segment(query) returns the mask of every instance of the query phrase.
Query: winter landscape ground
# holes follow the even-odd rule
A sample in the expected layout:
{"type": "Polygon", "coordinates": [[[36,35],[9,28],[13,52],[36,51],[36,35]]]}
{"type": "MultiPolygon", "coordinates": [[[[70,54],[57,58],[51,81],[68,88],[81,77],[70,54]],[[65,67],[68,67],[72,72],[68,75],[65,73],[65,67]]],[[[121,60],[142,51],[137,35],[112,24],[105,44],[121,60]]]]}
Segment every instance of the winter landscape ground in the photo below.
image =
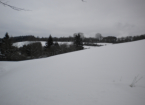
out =
{"type": "Polygon", "coordinates": [[[99,47],[95,47],[88,49],[50,57],[32,60],[16,62],[0,61],[0,105],[145,105],[145,46],[145,40],[140,41],[132,42],[120,44],[114,44],[107,46],[99,47]],[[129,87],[135,79],[136,82],[133,85],[133,87],[129,87]]]}

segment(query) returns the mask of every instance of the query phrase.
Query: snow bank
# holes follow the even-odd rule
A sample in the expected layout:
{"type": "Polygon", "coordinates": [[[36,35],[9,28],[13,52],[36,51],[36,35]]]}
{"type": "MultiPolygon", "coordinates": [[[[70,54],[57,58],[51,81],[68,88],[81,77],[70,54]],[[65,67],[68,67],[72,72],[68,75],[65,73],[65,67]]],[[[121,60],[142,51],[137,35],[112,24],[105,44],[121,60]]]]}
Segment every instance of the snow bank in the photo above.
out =
{"type": "Polygon", "coordinates": [[[0,68],[1,72],[0,77],[0,105],[144,105],[145,101],[144,96],[145,98],[145,55],[144,57],[145,51],[145,40],[140,41],[121,44],[115,44],[110,46],[102,47],[97,47],[90,49],[68,53],[41,59],[25,61],[17,62],[0,62],[0,68]],[[129,86],[137,75],[144,78],[137,82],[133,88],[129,86]]]}

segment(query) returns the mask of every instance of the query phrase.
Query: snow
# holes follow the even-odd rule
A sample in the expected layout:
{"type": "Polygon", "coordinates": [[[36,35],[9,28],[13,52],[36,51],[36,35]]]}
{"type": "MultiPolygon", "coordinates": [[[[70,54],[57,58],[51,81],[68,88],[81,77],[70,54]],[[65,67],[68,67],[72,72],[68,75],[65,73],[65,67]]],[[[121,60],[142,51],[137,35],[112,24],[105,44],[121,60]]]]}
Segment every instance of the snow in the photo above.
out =
{"type": "Polygon", "coordinates": [[[145,103],[145,55],[144,57],[145,51],[145,40],[141,41],[131,42],[130,43],[116,44],[111,45],[102,47],[96,47],[80,51],[73,52],[50,57],[41,59],[16,62],[0,61],[0,105],[144,105],[145,103]],[[144,77],[136,83],[134,88],[129,86],[134,80],[135,76],[144,77]]]}
{"type": "MultiPolygon", "coordinates": [[[[14,46],[19,48],[24,46],[22,45],[26,45],[37,42],[41,42],[42,46],[45,46],[46,45],[46,41],[22,41],[24,42],[19,42],[13,43],[13,47],[14,46]]],[[[112,43],[93,43],[96,44],[105,46],[109,45],[112,45],[112,43]]],[[[62,44],[68,44],[69,45],[73,43],[74,42],[59,42],[57,43],[61,45],[62,44]]],[[[86,46],[84,47],[86,48],[95,47],[93,46],[88,46],[90,47],[86,46]]],[[[55,42],[54,41],[54,43],[55,43],[55,42]]]]}
{"type": "Polygon", "coordinates": [[[14,46],[19,48],[24,46],[22,45],[26,45],[37,42],[38,41],[22,41],[24,42],[19,42],[13,43],[13,47],[14,46]]]}
{"type": "MultiPolygon", "coordinates": [[[[46,45],[46,41],[22,41],[24,42],[19,42],[13,43],[13,47],[14,46],[19,48],[24,46],[22,45],[26,45],[37,42],[41,42],[42,46],[45,46],[46,45]]],[[[68,44],[69,45],[73,43],[71,42],[58,42],[58,44],[68,44]]],[[[55,43],[55,42],[54,41],[54,43],[55,43]]]]}

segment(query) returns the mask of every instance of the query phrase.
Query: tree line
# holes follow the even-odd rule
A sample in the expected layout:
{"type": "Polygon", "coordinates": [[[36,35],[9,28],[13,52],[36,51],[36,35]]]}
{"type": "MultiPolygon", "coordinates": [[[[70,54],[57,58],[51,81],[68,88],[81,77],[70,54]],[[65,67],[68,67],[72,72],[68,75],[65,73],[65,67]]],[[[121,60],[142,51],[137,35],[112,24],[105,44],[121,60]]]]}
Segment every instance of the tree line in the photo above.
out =
{"type": "MultiPolygon", "coordinates": [[[[131,36],[122,37],[118,38],[114,36],[110,36],[104,37],[100,34],[96,34],[96,36],[94,37],[84,37],[82,33],[76,33],[72,36],[66,37],[52,37],[53,39],[53,41],[62,42],[73,42],[74,40],[74,36],[77,34],[79,34],[82,40],[83,44],[88,45],[92,45],[92,43],[115,43],[113,44],[117,43],[121,43],[135,41],[145,39],[145,34],[141,35],[131,36]]],[[[48,38],[47,37],[43,37],[39,38],[41,37],[36,37],[33,35],[24,35],[26,36],[21,36],[11,37],[11,39],[12,43],[26,41],[47,41],[48,38]]]]}
{"type": "Polygon", "coordinates": [[[0,39],[0,61],[16,61],[32,59],[41,58],[52,56],[65,53],[74,51],[83,50],[83,43],[79,33],[75,35],[73,39],[74,39],[72,44],[71,45],[63,44],[58,45],[60,44],[58,42],[54,42],[54,40],[52,36],[50,35],[46,40],[46,45],[44,46],[42,46],[41,42],[37,41],[36,42],[25,45],[19,48],[14,46],[12,46],[12,42],[13,44],[14,40],[16,41],[23,41],[25,40],[34,41],[34,36],[28,36],[20,37],[12,38],[14,37],[9,37],[9,35],[7,32],[4,37],[5,38],[0,39]],[[21,40],[18,40],[19,39],[21,40]]]}

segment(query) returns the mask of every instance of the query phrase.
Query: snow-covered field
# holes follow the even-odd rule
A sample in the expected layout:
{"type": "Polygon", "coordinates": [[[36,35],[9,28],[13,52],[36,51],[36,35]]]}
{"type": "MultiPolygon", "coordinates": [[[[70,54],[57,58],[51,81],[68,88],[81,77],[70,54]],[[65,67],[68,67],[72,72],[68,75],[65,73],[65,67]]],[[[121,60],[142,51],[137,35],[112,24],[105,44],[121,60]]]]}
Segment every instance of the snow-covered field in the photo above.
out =
{"type": "Polygon", "coordinates": [[[19,42],[13,43],[13,47],[14,46],[19,48],[24,46],[22,45],[26,45],[37,42],[38,41],[22,41],[24,42],[19,42]]]}
{"type": "MultiPolygon", "coordinates": [[[[46,41],[22,41],[24,42],[19,42],[13,43],[13,47],[14,46],[19,48],[24,46],[22,45],[26,45],[37,42],[41,42],[42,46],[45,46],[46,45],[46,41]]],[[[105,46],[109,45],[113,45],[110,43],[93,43],[96,44],[105,46]]],[[[73,43],[74,42],[57,42],[60,44],[68,44],[69,45],[73,43]]],[[[84,47],[87,48],[88,48],[88,46],[86,46],[84,47]]],[[[89,47],[95,47],[93,46],[89,46],[89,47]]]]}
{"type": "Polygon", "coordinates": [[[0,61],[0,105],[145,105],[145,46],[145,40],[141,40],[143,41],[139,41],[121,44],[115,44],[110,46],[102,47],[97,47],[88,49],[50,57],[41,59],[24,61],[18,62],[14,62],[0,61]],[[135,85],[135,87],[128,86],[134,81],[135,76],[138,76],[139,81],[135,85]]]}
{"type": "MultiPolygon", "coordinates": [[[[46,41],[22,41],[24,42],[19,42],[13,43],[13,47],[14,46],[19,48],[24,46],[22,45],[26,45],[37,42],[41,42],[42,46],[45,46],[46,45],[46,41]]],[[[73,43],[71,42],[58,42],[58,44],[68,44],[68,45],[73,43]]],[[[54,41],[54,43],[55,43],[55,42],[54,41]]]]}

